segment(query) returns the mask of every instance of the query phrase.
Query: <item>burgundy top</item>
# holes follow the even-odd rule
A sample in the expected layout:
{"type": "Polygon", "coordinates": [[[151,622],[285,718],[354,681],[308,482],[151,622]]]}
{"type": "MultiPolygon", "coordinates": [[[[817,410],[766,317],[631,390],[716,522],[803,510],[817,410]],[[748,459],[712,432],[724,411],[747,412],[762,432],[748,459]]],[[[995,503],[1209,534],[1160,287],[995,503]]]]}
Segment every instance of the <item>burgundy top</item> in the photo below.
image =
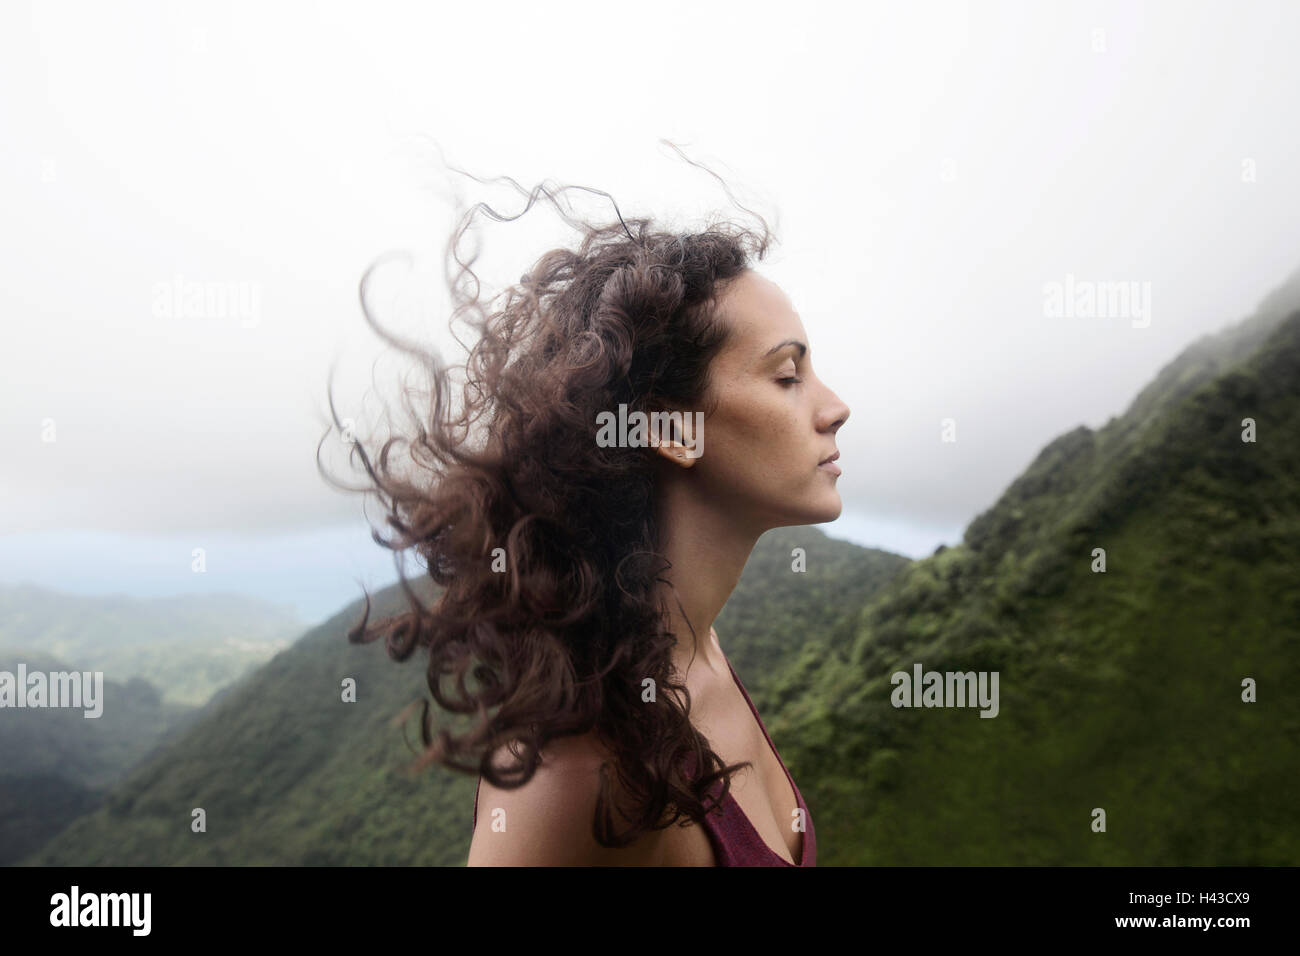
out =
{"type": "MultiPolygon", "coordinates": [[[[793,866],[769,847],[747,817],[738,802],[729,792],[720,809],[710,810],[704,817],[705,829],[715,853],[717,866],[793,866]]],[[[786,775],[796,796],[797,805],[802,809],[807,829],[803,834],[801,858],[798,865],[804,867],[816,866],[816,837],[811,815],[792,777],[783,762],[746,690],[728,660],[728,667],[768,743],[786,775]]],[[[478,786],[476,792],[473,821],[476,829],[477,822],[478,786]]],[[[721,790],[722,781],[718,781],[712,791],[715,798],[721,790]]]]}

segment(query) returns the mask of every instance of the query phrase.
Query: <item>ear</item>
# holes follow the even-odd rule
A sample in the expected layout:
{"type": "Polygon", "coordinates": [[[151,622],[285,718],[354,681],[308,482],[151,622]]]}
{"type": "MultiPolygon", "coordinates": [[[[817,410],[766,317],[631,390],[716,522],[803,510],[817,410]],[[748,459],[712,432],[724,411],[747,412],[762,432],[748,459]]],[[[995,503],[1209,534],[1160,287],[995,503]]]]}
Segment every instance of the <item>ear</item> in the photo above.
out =
{"type": "Polygon", "coordinates": [[[676,441],[669,443],[663,443],[652,449],[664,458],[674,463],[688,468],[693,467],[696,457],[690,456],[684,446],[676,441]]]}
{"type": "MultiPolygon", "coordinates": [[[[696,456],[692,456],[684,444],[680,418],[676,416],[670,417],[658,417],[652,414],[650,419],[651,425],[651,444],[652,450],[671,462],[688,468],[693,466],[696,456]]],[[[662,412],[666,409],[655,409],[662,412]]]]}

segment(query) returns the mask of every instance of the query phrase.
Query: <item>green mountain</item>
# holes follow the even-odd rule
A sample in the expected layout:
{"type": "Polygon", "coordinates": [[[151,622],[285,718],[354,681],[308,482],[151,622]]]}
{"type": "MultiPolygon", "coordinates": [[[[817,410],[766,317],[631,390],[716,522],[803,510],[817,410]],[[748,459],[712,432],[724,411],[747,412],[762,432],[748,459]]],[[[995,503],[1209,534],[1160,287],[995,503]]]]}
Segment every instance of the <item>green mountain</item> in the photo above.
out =
{"type": "MultiPolygon", "coordinates": [[[[316,865],[463,865],[468,852],[476,780],[435,767],[411,778],[402,771],[418,745],[417,714],[406,721],[407,744],[393,718],[409,703],[428,697],[419,658],[398,665],[377,645],[353,646],[345,638],[363,606],[360,600],[307,634],[255,673],[211,702],[202,719],[133,771],[102,808],[78,820],[25,863],[41,865],[299,864],[316,865]],[[341,683],[347,677],[356,680],[357,702],[342,702],[341,683]],[[207,832],[191,832],[192,810],[205,810],[207,832]]],[[[829,633],[849,606],[859,604],[908,561],[831,539],[815,528],[777,529],[762,537],[739,587],[716,624],[734,666],[748,684],[752,666],[791,667],[812,635],[829,633]],[[803,547],[807,571],[791,572],[791,552],[803,547]],[[795,614],[790,601],[808,602],[810,594],[821,602],[795,614]],[[748,623],[767,621],[761,631],[748,623]]],[[[375,596],[375,616],[403,609],[405,599],[396,586],[375,596]]],[[[437,595],[430,581],[414,582],[424,601],[437,595]]]]}
{"type": "Polygon", "coordinates": [[[80,669],[98,671],[121,683],[139,677],[163,689],[167,702],[196,706],[204,704],[217,690],[265,663],[302,632],[302,623],[293,612],[259,599],[233,594],[198,594],[146,599],[117,596],[84,596],[23,585],[0,587],[0,649],[31,650],[58,657],[80,669]]]}
{"type": "Polygon", "coordinates": [[[847,647],[853,639],[858,612],[867,598],[881,590],[913,562],[907,557],[829,537],[814,526],[776,528],[761,536],[734,591],[714,623],[721,645],[762,715],[779,705],[778,691],[809,666],[823,659],[832,648],[847,647]]]}
{"type": "MultiPolygon", "coordinates": [[[[164,740],[193,721],[197,712],[192,708],[163,702],[156,687],[137,677],[123,684],[104,680],[99,717],[86,718],[86,708],[5,708],[0,714],[0,866],[14,863],[46,842],[72,820],[98,807],[115,784],[164,740]]],[[[0,652],[0,670],[17,676],[21,662],[29,673],[73,670],[66,663],[46,655],[0,652]]]]}
{"type": "Polygon", "coordinates": [[[1162,370],[1125,413],[1097,431],[1079,427],[1049,444],[995,505],[970,523],[962,544],[913,564],[862,610],[852,646],[783,683],[782,708],[769,725],[804,789],[818,831],[819,864],[1294,865],[1300,862],[1300,701],[1296,634],[1300,610],[1300,283],[1295,276],[1246,323],[1197,342],[1162,370]],[[999,672],[1000,713],[988,720],[969,707],[893,707],[891,675],[919,664],[928,672],[999,672]],[[1257,681],[1258,702],[1243,702],[1243,680],[1257,681]],[[1256,441],[1242,441],[1245,418],[1255,421],[1256,441]],[[1105,832],[1093,830],[1096,809],[1105,811],[1105,832]],[[1104,549],[1105,571],[1095,570],[1094,549],[1104,549]]]}

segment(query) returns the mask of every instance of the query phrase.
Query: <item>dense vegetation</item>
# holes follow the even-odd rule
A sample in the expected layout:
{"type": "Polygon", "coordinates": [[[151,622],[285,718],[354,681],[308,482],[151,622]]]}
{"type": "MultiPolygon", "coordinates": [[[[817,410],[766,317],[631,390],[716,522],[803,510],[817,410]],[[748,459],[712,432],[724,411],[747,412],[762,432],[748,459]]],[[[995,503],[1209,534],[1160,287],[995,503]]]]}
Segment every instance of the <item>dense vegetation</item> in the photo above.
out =
{"type": "MultiPolygon", "coordinates": [[[[123,684],[104,680],[101,717],[87,719],[82,708],[7,709],[0,713],[0,865],[13,863],[34,850],[74,819],[100,805],[109,792],[146,754],[196,719],[196,709],[162,702],[158,689],[138,677],[123,684]]],[[[0,670],[17,675],[20,661],[31,672],[72,671],[66,663],[43,654],[0,652],[0,670]]]]}

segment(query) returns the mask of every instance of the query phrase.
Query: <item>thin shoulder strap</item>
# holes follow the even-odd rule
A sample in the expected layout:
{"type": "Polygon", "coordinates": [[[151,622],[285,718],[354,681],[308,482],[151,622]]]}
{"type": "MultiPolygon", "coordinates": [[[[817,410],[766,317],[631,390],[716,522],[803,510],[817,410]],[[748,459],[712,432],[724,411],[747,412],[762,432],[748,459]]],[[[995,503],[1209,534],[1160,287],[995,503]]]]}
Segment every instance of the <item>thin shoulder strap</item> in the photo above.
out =
{"type": "Polygon", "coordinates": [[[740,689],[763,734],[765,739],[790,783],[795,793],[797,805],[802,805],[802,798],[794,781],[766,727],[757,709],[735,670],[728,659],[728,666],[737,685],[740,689]]]}

